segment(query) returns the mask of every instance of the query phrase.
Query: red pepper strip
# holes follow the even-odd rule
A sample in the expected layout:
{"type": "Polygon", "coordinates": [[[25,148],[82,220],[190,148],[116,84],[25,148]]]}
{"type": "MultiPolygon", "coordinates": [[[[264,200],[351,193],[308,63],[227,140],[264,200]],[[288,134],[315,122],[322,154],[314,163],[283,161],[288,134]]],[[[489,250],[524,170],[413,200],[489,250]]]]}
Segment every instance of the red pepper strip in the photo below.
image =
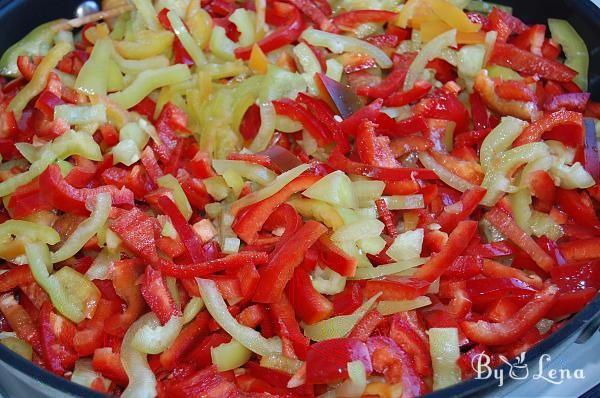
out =
{"type": "Polygon", "coordinates": [[[358,95],[362,95],[374,98],[386,98],[396,91],[402,88],[408,70],[410,65],[418,53],[406,53],[408,54],[399,55],[397,59],[394,60],[394,67],[390,74],[376,86],[361,86],[357,88],[356,92],[358,95]]]}
{"type": "Polygon", "coordinates": [[[433,171],[422,168],[389,168],[373,166],[352,161],[347,158],[336,150],[333,150],[327,162],[329,166],[337,170],[341,170],[349,174],[361,175],[379,180],[390,181],[400,181],[414,178],[430,180],[435,180],[439,178],[433,171]]]}
{"type": "Polygon", "coordinates": [[[155,153],[162,162],[167,165],[171,165],[175,166],[177,162],[174,162],[175,155],[181,140],[175,132],[190,132],[187,128],[188,117],[184,111],[175,105],[169,102],[165,106],[162,110],[155,124],[156,130],[161,142],[159,146],[154,140],[151,145],[155,153]]]}
{"type": "Polygon", "coordinates": [[[141,294],[139,285],[137,285],[138,279],[143,272],[140,262],[132,258],[127,260],[120,260],[115,263],[112,270],[112,281],[116,294],[126,302],[127,306],[124,312],[110,317],[105,323],[105,329],[107,333],[114,335],[123,335],[132,323],[140,317],[146,308],[146,304],[141,294]]]}
{"type": "MultiPolygon", "coordinates": [[[[292,43],[296,42],[298,38],[303,31],[305,26],[302,14],[300,12],[296,7],[293,7],[290,12],[285,24],[270,34],[260,40],[256,43],[265,54],[292,43]]],[[[249,60],[252,49],[252,45],[247,47],[238,48],[234,51],[236,58],[244,60],[249,60]]]]}
{"type": "Polygon", "coordinates": [[[71,347],[66,346],[65,342],[71,342],[76,330],[74,325],[69,321],[61,316],[53,313],[53,305],[47,300],[40,309],[38,321],[40,330],[40,341],[42,349],[42,354],[46,368],[55,374],[62,375],[73,366],[78,357],[71,347]]]}
{"type": "Polygon", "coordinates": [[[480,244],[476,243],[470,244],[468,248],[465,251],[465,255],[480,257],[485,258],[490,258],[506,256],[514,254],[514,248],[505,242],[494,242],[486,244],[480,244]]]}
{"type": "Polygon", "coordinates": [[[14,331],[17,337],[25,341],[31,345],[37,353],[41,353],[41,344],[39,332],[31,317],[22,305],[19,304],[15,299],[12,293],[8,293],[0,296],[0,310],[13,331],[14,331]]]}
{"type": "Polygon", "coordinates": [[[360,340],[366,342],[375,330],[384,320],[383,316],[377,309],[373,309],[368,312],[352,329],[348,336],[350,338],[355,338],[360,340]]]}
{"type": "Polygon", "coordinates": [[[92,360],[92,365],[93,369],[112,381],[121,386],[126,386],[128,383],[128,377],[122,365],[119,353],[117,352],[113,352],[112,348],[108,347],[95,349],[92,360]]]}
{"type": "Polygon", "coordinates": [[[376,122],[378,126],[376,131],[377,133],[391,137],[402,137],[420,132],[424,132],[428,130],[428,125],[422,117],[418,116],[413,116],[397,122],[384,113],[380,113],[377,118],[376,122]]]}
{"type": "Polygon", "coordinates": [[[368,120],[364,119],[358,123],[360,123],[356,132],[355,147],[357,153],[360,160],[364,163],[372,166],[394,168],[399,166],[399,163],[397,162],[390,146],[390,141],[388,137],[377,137],[375,133],[376,124],[368,120]]]}
{"type": "Polygon", "coordinates": [[[45,89],[39,96],[35,103],[34,107],[39,110],[50,120],[54,120],[54,109],[56,106],[66,104],[60,97],[49,91],[45,89]]]}
{"type": "Polygon", "coordinates": [[[268,259],[268,254],[264,252],[246,251],[229,255],[225,257],[203,262],[191,264],[177,264],[170,262],[163,262],[161,268],[165,275],[173,276],[179,278],[186,278],[203,277],[211,275],[224,270],[237,270],[247,264],[261,265],[267,263],[268,259]]]}
{"type": "MultiPolygon", "coordinates": [[[[478,256],[466,255],[458,257],[444,273],[442,278],[452,281],[469,279],[479,275],[481,272],[483,264],[483,258],[478,256]]],[[[468,247],[466,251],[470,250],[468,247]]]]}
{"type": "Polygon", "coordinates": [[[86,202],[95,198],[99,193],[106,192],[111,194],[113,206],[133,207],[134,203],[134,199],[133,192],[126,188],[119,189],[112,185],[107,185],[94,188],[89,188],[77,189],[68,184],[62,176],[59,166],[55,164],[51,164],[39,177],[40,191],[45,200],[55,208],[70,213],[81,215],[89,215],[89,211],[86,207],[86,202]]]}
{"type": "Polygon", "coordinates": [[[379,217],[383,221],[385,225],[386,232],[390,237],[395,238],[399,235],[391,213],[387,206],[386,202],[382,199],[377,199],[375,203],[379,217]]]}
{"type": "Polygon", "coordinates": [[[422,395],[427,391],[423,380],[418,374],[408,354],[393,341],[390,337],[372,337],[367,341],[367,345],[372,358],[373,370],[384,375],[386,381],[390,384],[401,383],[403,387],[402,397],[411,398],[417,397],[422,395]]]}
{"type": "Polygon", "coordinates": [[[529,177],[529,188],[533,196],[534,196],[539,200],[538,205],[542,204],[547,211],[550,211],[555,201],[557,189],[551,176],[545,171],[540,170],[532,173],[529,177]]]}
{"type": "Polygon", "coordinates": [[[158,254],[156,248],[155,235],[155,231],[158,227],[156,219],[150,217],[144,213],[139,208],[135,207],[131,210],[127,211],[122,211],[118,217],[110,222],[110,229],[116,233],[123,241],[124,245],[136,255],[146,260],[155,265],[159,263],[158,254]]]}
{"type": "Polygon", "coordinates": [[[154,152],[150,146],[147,146],[142,153],[141,157],[141,161],[148,175],[152,181],[156,184],[158,179],[164,175],[164,174],[158,163],[156,158],[154,152]]]}
{"type": "Polygon", "coordinates": [[[529,51],[538,56],[542,56],[542,48],[544,44],[545,39],[546,27],[545,25],[534,25],[529,28],[514,38],[510,43],[524,50],[529,51]]]}
{"type": "Polygon", "coordinates": [[[570,292],[560,293],[549,312],[545,315],[548,319],[559,319],[571,314],[576,313],[583,309],[587,303],[589,303],[596,295],[598,290],[594,288],[587,288],[570,292]]]}
{"type": "Polygon", "coordinates": [[[306,359],[306,382],[312,384],[329,384],[338,382],[348,378],[347,363],[355,361],[361,361],[368,375],[373,370],[368,348],[366,344],[358,339],[348,338],[335,338],[316,343],[310,346],[306,359]]]}
{"type": "Polygon", "coordinates": [[[488,111],[480,95],[475,91],[469,96],[471,108],[471,113],[473,122],[473,126],[475,130],[480,130],[490,128],[490,123],[488,111]]]}
{"type": "Polygon", "coordinates": [[[315,138],[320,146],[325,146],[333,140],[330,138],[328,128],[318,119],[309,112],[303,107],[293,100],[288,98],[284,98],[273,102],[274,107],[277,114],[286,116],[301,123],[306,130],[315,138]]]}
{"type": "Polygon", "coordinates": [[[303,13],[321,30],[334,33],[340,32],[335,23],[327,17],[327,16],[321,9],[313,0],[285,0],[298,8],[303,13]]]}
{"type": "Polygon", "coordinates": [[[512,45],[496,41],[496,43],[489,64],[495,64],[513,69],[518,72],[528,75],[537,75],[546,79],[561,82],[570,82],[573,78],[577,76],[577,72],[563,64],[557,61],[536,55],[512,45]]]}
{"type": "Polygon", "coordinates": [[[466,108],[454,94],[450,93],[442,89],[440,89],[435,91],[416,105],[415,110],[415,116],[453,121],[456,123],[456,132],[461,133],[467,128],[469,120],[469,115],[466,108]]]}
{"type": "Polygon", "coordinates": [[[381,10],[356,10],[338,14],[332,21],[339,26],[350,29],[354,28],[363,23],[384,23],[389,22],[395,19],[398,14],[394,12],[381,10]]]}
{"type": "Polygon", "coordinates": [[[194,320],[189,323],[184,327],[171,346],[160,355],[160,365],[167,370],[174,369],[183,358],[185,353],[196,343],[208,333],[208,326],[209,316],[207,312],[203,311],[196,316],[194,320]]]}
{"type": "Polygon", "coordinates": [[[8,270],[0,275],[0,294],[11,290],[21,285],[26,285],[30,283],[34,282],[33,276],[28,265],[22,265],[8,270]]]}
{"type": "Polygon", "coordinates": [[[356,258],[348,255],[336,245],[333,242],[328,235],[324,235],[319,238],[314,247],[317,249],[319,257],[319,262],[323,265],[333,270],[343,276],[349,277],[354,276],[357,264],[356,258]]]}
{"type": "Polygon", "coordinates": [[[292,277],[294,270],[301,262],[306,252],[317,240],[322,235],[327,232],[327,228],[318,222],[312,221],[308,221],[283,245],[273,254],[268,264],[261,269],[261,278],[254,296],[254,301],[262,303],[272,303],[277,301],[282,294],[285,287],[292,277]]]}
{"type": "Polygon", "coordinates": [[[558,111],[550,114],[545,114],[542,118],[529,125],[513,143],[514,148],[528,143],[539,141],[545,133],[550,131],[558,126],[567,125],[575,125],[580,127],[581,132],[577,134],[573,134],[574,130],[570,129],[569,131],[571,135],[577,135],[576,141],[580,142],[584,141],[578,137],[582,137],[583,127],[583,118],[581,113],[563,110],[562,109],[558,111]]]}
{"type": "Polygon", "coordinates": [[[377,99],[366,106],[360,109],[345,119],[341,124],[342,129],[347,136],[355,136],[359,127],[360,123],[364,120],[368,120],[372,122],[376,121],[380,113],[381,108],[383,104],[383,99],[377,99]]]}
{"type": "Polygon", "coordinates": [[[600,268],[598,262],[595,261],[581,264],[564,265],[559,267],[555,267],[551,272],[552,283],[556,285],[561,292],[566,292],[589,288],[600,289],[600,268]]]}
{"type": "Polygon", "coordinates": [[[423,81],[417,81],[414,86],[414,87],[407,91],[402,92],[402,91],[393,93],[384,100],[384,105],[387,106],[395,107],[407,105],[415,102],[419,100],[429,93],[432,86],[429,82],[423,81]]]}
{"type": "Polygon", "coordinates": [[[454,230],[459,222],[468,218],[475,210],[486,193],[485,189],[479,187],[475,187],[463,193],[460,201],[461,205],[461,210],[457,213],[445,211],[446,209],[438,216],[437,223],[441,225],[442,232],[450,232],[454,230]]]}
{"type": "Polygon", "coordinates": [[[562,108],[572,111],[580,112],[581,113],[585,111],[588,102],[590,98],[590,93],[567,93],[557,95],[547,98],[544,104],[544,110],[549,112],[553,112],[557,111],[562,108]]]}
{"type": "Polygon", "coordinates": [[[166,324],[172,317],[177,317],[182,315],[181,311],[177,306],[166,285],[166,283],[160,271],[154,270],[153,266],[147,265],[145,275],[141,288],[142,295],[151,309],[156,315],[162,325],[166,324]]]}
{"type": "Polygon", "coordinates": [[[163,213],[169,217],[180,238],[187,250],[187,251],[193,263],[200,263],[206,260],[206,255],[202,247],[202,243],[199,236],[198,236],[187,222],[173,201],[166,196],[161,196],[158,200],[158,204],[163,213]]]}
{"type": "Polygon", "coordinates": [[[399,45],[400,41],[397,35],[393,34],[380,34],[378,35],[372,35],[365,38],[364,40],[373,45],[382,49],[394,49],[399,45]]]}
{"type": "Polygon", "coordinates": [[[541,278],[534,274],[529,274],[517,268],[507,266],[489,259],[484,259],[483,262],[482,274],[489,278],[511,278],[519,280],[537,289],[543,289],[543,282],[541,278]]]}
{"type": "Polygon", "coordinates": [[[257,270],[255,265],[252,263],[246,263],[241,266],[236,275],[240,283],[240,288],[242,295],[245,299],[250,300],[254,294],[258,285],[260,279],[260,275],[257,270]]]}
{"type": "Polygon", "coordinates": [[[495,91],[498,96],[499,97],[505,100],[514,101],[526,102],[535,101],[536,99],[535,93],[532,91],[528,84],[523,81],[515,80],[501,81],[495,80],[495,91]]]}
{"type": "Polygon", "coordinates": [[[321,178],[313,175],[302,175],[291,182],[278,192],[270,197],[248,207],[238,213],[232,228],[241,239],[248,244],[252,244],[257,238],[260,231],[267,220],[274,211],[279,206],[295,193],[305,190],[321,178]]]}
{"type": "Polygon", "coordinates": [[[389,336],[395,341],[397,345],[405,351],[412,359],[415,365],[415,368],[418,374],[424,377],[431,376],[432,372],[431,362],[429,350],[429,343],[424,327],[418,318],[417,312],[413,311],[408,311],[394,315],[391,320],[389,336]]]}
{"type": "Polygon", "coordinates": [[[513,218],[498,207],[494,207],[485,215],[485,219],[489,221],[496,229],[531,257],[536,264],[545,271],[548,272],[555,266],[555,261],[526,233],[517,225],[513,218]]]}
{"type": "Polygon", "coordinates": [[[477,222],[473,221],[461,221],[451,233],[446,244],[439,253],[433,255],[414,275],[415,278],[423,279],[431,283],[441,276],[445,271],[453,262],[467,247],[477,229],[477,222]]]}
{"type": "Polygon", "coordinates": [[[516,342],[522,337],[541,319],[545,316],[552,307],[557,297],[558,287],[551,285],[534,296],[534,298],[507,320],[499,323],[492,323],[484,321],[465,321],[461,322],[460,327],[467,337],[474,342],[492,346],[510,344],[516,342]]]}
{"type": "Polygon", "coordinates": [[[278,334],[283,341],[284,351],[284,355],[294,358],[296,356],[301,359],[305,359],[310,342],[302,333],[295,316],[293,308],[285,295],[281,294],[278,300],[274,302],[269,306],[270,314],[278,334]]]}
{"type": "Polygon", "coordinates": [[[584,192],[579,193],[574,190],[567,190],[558,188],[556,194],[556,202],[560,207],[564,211],[577,222],[576,223],[592,228],[600,229],[600,221],[595,210],[594,205],[588,195],[584,192]]]}
{"type": "Polygon", "coordinates": [[[286,242],[290,239],[302,224],[302,219],[296,210],[290,205],[286,203],[281,203],[269,217],[262,227],[272,231],[278,228],[284,227],[284,232],[278,240],[275,246],[275,250],[277,250],[286,242]]]}
{"type": "Polygon", "coordinates": [[[301,267],[297,267],[290,282],[287,287],[287,293],[291,304],[294,309],[297,316],[304,322],[308,324],[313,324],[322,320],[329,318],[333,311],[333,304],[313,287],[311,279],[307,271],[301,267]]]}
{"type": "Polygon", "coordinates": [[[339,150],[344,154],[350,151],[350,145],[339,124],[334,118],[335,114],[334,113],[326,102],[320,99],[309,96],[304,93],[298,93],[297,101],[305,106],[314,117],[319,119],[329,130],[329,136],[331,136],[335,142],[339,150]]]}
{"type": "Polygon", "coordinates": [[[369,298],[381,292],[382,294],[379,298],[379,300],[411,300],[423,295],[427,290],[429,283],[421,279],[409,277],[388,276],[380,278],[372,279],[367,281],[363,289],[365,297],[369,298]]]}
{"type": "Polygon", "coordinates": [[[363,302],[363,296],[361,287],[359,283],[348,283],[343,291],[331,297],[334,307],[334,311],[332,316],[345,315],[353,313],[356,309],[360,307],[363,302]]]}
{"type": "Polygon", "coordinates": [[[600,259],[600,238],[590,238],[562,243],[559,246],[560,251],[563,255],[567,263],[572,263],[590,261],[600,259]]]}
{"type": "MultiPolygon", "coordinates": [[[[244,396],[235,384],[233,375],[229,373],[222,373],[218,371],[216,365],[212,365],[198,371],[194,366],[186,372],[177,372],[176,376],[159,382],[158,391],[162,391],[165,397],[181,398],[191,396],[216,397],[229,397],[244,396]]],[[[223,1],[224,4],[230,4],[234,7],[234,3],[226,3],[223,1]]]]}

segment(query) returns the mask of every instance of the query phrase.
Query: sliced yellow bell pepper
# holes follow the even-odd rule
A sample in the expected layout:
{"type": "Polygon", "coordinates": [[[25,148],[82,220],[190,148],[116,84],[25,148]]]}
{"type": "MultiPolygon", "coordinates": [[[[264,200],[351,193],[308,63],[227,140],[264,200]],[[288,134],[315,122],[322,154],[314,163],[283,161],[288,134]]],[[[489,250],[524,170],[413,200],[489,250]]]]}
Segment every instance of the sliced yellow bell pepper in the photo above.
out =
{"type": "Polygon", "coordinates": [[[265,54],[257,44],[254,44],[251,53],[248,65],[255,73],[262,74],[266,74],[267,72],[269,62],[265,54]]]}
{"type": "Polygon", "coordinates": [[[445,0],[427,0],[433,11],[438,17],[452,27],[462,32],[476,32],[481,29],[481,25],[471,22],[466,14],[459,8],[445,0]]]}

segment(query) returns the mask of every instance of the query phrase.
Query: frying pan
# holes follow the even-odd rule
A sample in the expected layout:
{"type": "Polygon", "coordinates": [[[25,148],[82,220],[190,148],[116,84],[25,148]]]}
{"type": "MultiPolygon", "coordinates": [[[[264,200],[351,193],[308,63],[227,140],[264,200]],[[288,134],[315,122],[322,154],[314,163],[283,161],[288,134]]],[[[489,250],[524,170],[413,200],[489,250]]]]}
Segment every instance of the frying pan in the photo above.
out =
{"type": "MultiPolygon", "coordinates": [[[[586,42],[590,53],[590,90],[595,101],[600,101],[600,10],[589,0],[493,0],[499,3],[512,6],[516,15],[527,23],[546,23],[547,18],[560,18],[569,20],[586,42]]],[[[50,398],[71,397],[101,398],[105,396],[56,376],[0,345],[0,393],[7,397],[46,397],[50,398]]],[[[79,0],[0,0],[0,53],[22,37],[33,28],[52,19],[73,17],[76,9],[83,1],[79,0]]],[[[600,294],[580,312],[574,316],[559,330],[527,352],[527,361],[537,361],[542,354],[552,352],[576,340],[580,342],[597,330],[600,313],[600,294]]],[[[497,388],[497,383],[494,379],[484,380],[472,379],[442,390],[429,394],[428,398],[479,396],[485,392],[497,388]]]]}

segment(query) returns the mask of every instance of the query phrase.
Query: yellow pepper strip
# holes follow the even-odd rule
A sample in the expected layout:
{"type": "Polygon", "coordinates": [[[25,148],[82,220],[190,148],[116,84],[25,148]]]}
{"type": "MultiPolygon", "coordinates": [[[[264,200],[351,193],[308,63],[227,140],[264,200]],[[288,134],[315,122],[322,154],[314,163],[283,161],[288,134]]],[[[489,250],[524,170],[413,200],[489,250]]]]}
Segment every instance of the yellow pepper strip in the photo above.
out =
{"type": "Polygon", "coordinates": [[[401,28],[405,28],[409,27],[409,23],[415,14],[418,8],[421,7],[425,3],[421,0],[408,0],[400,11],[396,20],[395,24],[401,28]]]}
{"type": "Polygon", "coordinates": [[[28,171],[16,175],[0,183],[0,198],[13,193],[17,188],[30,182],[37,177],[56,159],[56,155],[51,151],[44,151],[39,160],[36,160],[30,167],[28,171]]]}
{"type": "Polygon", "coordinates": [[[35,71],[32,78],[13,99],[9,105],[9,110],[13,111],[16,119],[20,120],[23,110],[32,99],[43,91],[46,86],[49,75],[56,66],[72,49],[72,45],[66,42],[61,42],[51,49],[38,66],[35,71]]]}
{"type": "Polygon", "coordinates": [[[149,29],[156,31],[160,29],[160,24],[157,17],[156,12],[153,5],[151,0],[132,0],[137,10],[144,21],[144,22],[149,29]]]}
{"type": "Polygon", "coordinates": [[[305,218],[310,218],[323,223],[328,227],[334,229],[341,227],[344,223],[342,219],[337,212],[334,207],[327,203],[314,199],[296,198],[287,202],[291,205],[305,218]]]}
{"type": "Polygon", "coordinates": [[[108,219],[112,202],[110,194],[106,193],[101,193],[97,195],[95,206],[89,218],[83,221],[57,251],[53,253],[51,257],[52,263],[60,262],[74,256],[105,224],[108,219]]]}
{"type": "Polygon", "coordinates": [[[157,384],[156,378],[148,363],[147,354],[136,349],[133,343],[136,335],[149,323],[149,319],[143,315],[130,326],[125,335],[121,344],[120,351],[121,362],[129,380],[127,387],[123,392],[121,397],[126,398],[151,397],[157,396],[156,388],[157,384]]]}
{"type": "Polygon", "coordinates": [[[29,241],[34,241],[43,242],[52,245],[57,243],[61,240],[59,234],[52,228],[46,225],[37,224],[32,222],[20,220],[8,220],[1,224],[0,225],[0,244],[4,245],[6,243],[12,240],[13,235],[16,238],[29,241]]]}
{"type": "Polygon", "coordinates": [[[108,64],[112,50],[113,51],[110,39],[100,39],[94,46],[90,57],[83,66],[77,77],[75,85],[76,89],[86,94],[91,94],[106,95],[108,83],[108,76],[106,72],[108,68],[108,64]]]}
{"type": "Polygon", "coordinates": [[[201,65],[207,63],[206,57],[203,52],[194,39],[190,34],[182,20],[172,11],[167,12],[167,17],[172,26],[173,30],[183,46],[190,56],[196,65],[201,65]]]}
{"type": "Polygon", "coordinates": [[[256,17],[255,28],[256,36],[256,40],[259,40],[263,38],[267,30],[266,23],[266,0],[254,0],[256,17]]]}
{"type": "Polygon", "coordinates": [[[133,82],[123,91],[109,95],[110,99],[123,108],[128,109],[134,106],[144,99],[148,95],[153,91],[161,87],[179,83],[191,78],[191,73],[186,65],[179,64],[159,69],[145,71],[139,74],[133,82]]]}
{"type": "Polygon", "coordinates": [[[481,29],[481,25],[472,23],[467,16],[462,10],[445,0],[427,0],[435,14],[442,20],[452,27],[463,32],[476,32],[481,29]]]}
{"type": "Polygon", "coordinates": [[[269,64],[268,59],[260,47],[255,43],[252,48],[248,64],[251,69],[256,73],[261,74],[267,74],[268,65],[269,64]]]}
{"type": "Polygon", "coordinates": [[[156,32],[145,30],[138,33],[136,41],[118,41],[114,43],[116,49],[120,55],[127,59],[141,60],[162,54],[171,47],[174,39],[174,34],[169,31],[162,31],[156,32]]]}
{"type": "Polygon", "coordinates": [[[194,39],[196,43],[201,49],[205,49],[209,42],[212,31],[212,18],[205,10],[200,7],[200,2],[194,1],[190,1],[186,12],[185,23],[188,28],[191,35],[194,39]]]}
{"type": "Polygon", "coordinates": [[[568,21],[559,19],[549,19],[548,24],[553,40],[560,44],[566,56],[565,65],[579,72],[574,81],[583,91],[587,91],[588,85],[588,78],[589,60],[590,54],[584,41],[574,28],[568,21]]]}
{"type": "Polygon", "coordinates": [[[69,267],[64,267],[51,276],[49,272],[52,268],[48,246],[42,243],[31,243],[26,245],[26,252],[28,261],[33,277],[49,296],[55,308],[63,315],[72,321],[78,323],[82,321],[86,318],[91,318],[94,313],[101,294],[97,287],[84,276],[69,267]]]}
{"type": "Polygon", "coordinates": [[[455,328],[431,328],[428,331],[433,371],[433,387],[434,391],[453,385],[461,381],[461,370],[457,363],[460,353],[458,337],[458,330],[455,328]]]}

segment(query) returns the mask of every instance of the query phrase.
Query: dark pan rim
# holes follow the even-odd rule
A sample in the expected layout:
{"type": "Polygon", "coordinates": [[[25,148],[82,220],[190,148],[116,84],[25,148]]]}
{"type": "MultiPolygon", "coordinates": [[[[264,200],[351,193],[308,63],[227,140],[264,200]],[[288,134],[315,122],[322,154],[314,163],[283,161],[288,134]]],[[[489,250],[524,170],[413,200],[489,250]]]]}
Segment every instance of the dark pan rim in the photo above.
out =
{"type": "MultiPolygon", "coordinates": [[[[32,378],[52,388],[74,397],[89,398],[104,398],[108,396],[58,376],[40,367],[0,344],[0,362],[21,373],[26,377],[32,378]]],[[[553,350],[565,342],[600,313],[600,293],[583,309],[564,324],[561,328],[527,351],[525,362],[530,362],[537,359],[543,354],[553,350]]],[[[444,389],[436,391],[426,395],[427,398],[440,398],[469,396],[496,387],[498,381],[491,379],[470,379],[444,389]]],[[[590,0],[564,0],[578,9],[578,14],[598,25],[600,20],[600,9],[590,0]]],[[[10,7],[12,0],[0,0],[0,8],[10,7]]],[[[508,370],[509,366],[504,364],[501,369],[508,370]]],[[[512,383],[509,378],[506,383],[512,383]]]]}

